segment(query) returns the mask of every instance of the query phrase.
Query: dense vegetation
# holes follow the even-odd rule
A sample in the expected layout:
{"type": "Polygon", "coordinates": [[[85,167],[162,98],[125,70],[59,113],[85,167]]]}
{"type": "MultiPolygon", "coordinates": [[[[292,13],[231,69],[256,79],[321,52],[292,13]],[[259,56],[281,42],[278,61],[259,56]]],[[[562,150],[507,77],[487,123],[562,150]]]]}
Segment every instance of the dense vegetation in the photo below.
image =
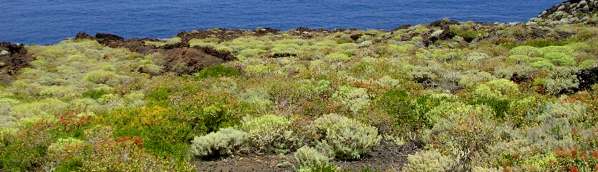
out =
{"type": "Polygon", "coordinates": [[[0,88],[0,170],[9,171],[192,171],[203,167],[193,165],[195,161],[216,161],[231,156],[280,154],[294,156],[293,168],[299,171],[343,171],[335,165],[335,161],[357,161],[368,158],[367,152],[383,143],[400,145],[412,142],[422,143],[424,147],[408,157],[401,169],[378,169],[412,171],[488,171],[505,170],[528,171],[598,171],[598,78],[598,27],[586,25],[561,25],[550,27],[519,25],[485,25],[444,21],[439,24],[413,26],[388,32],[349,30],[333,32],[314,31],[297,34],[293,32],[269,33],[260,36],[242,35],[232,39],[204,38],[144,41],[147,45],[166,46],[186,42],[192,47],[208,48],[221,52],[231,52],[237,60],[196,68],[188,68],[188,61],[166,60],[161,52],[141,53],[125,48],[109,47],[93,39],[66,40],[54,45],[25,47],[35,60],[0,88]]]}

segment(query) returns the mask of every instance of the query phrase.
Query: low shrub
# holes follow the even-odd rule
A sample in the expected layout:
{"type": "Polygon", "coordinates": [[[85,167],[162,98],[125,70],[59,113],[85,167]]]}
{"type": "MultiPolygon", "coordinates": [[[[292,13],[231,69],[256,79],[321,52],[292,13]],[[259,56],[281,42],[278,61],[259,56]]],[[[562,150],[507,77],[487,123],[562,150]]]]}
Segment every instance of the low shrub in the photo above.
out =
{"type": "Polygon", "coordinates": [[[344,53],[332,53],[325,56],[326,61],[327,60],[333,62],[341,62],[351,60],[351,57],[348,55],[344,53]]]}
{"type": "Polygon", "coordinates": [[[500,118],[504,117],[505,113],[509,110],[509,104],[512,98],[519,93],[518,85],[509,80],[503,79],[499,79],[497,80],[493,80],[488,82],[480,85],[473,91],[474,101],[477,105],[478,104],[486,105],[494,109],[496,115],[500,118]]]}
{"type": "Polygon", "coordinates": [[[27,118],[19,121],[15,130],[8,130],[0,129],[1,138],[0,147],[0,166],[3,170],[10,171],[33,171],[37,170],[47,162],[48,162],[47,152],[47,148],[53,143],[54,139],[50,133],[50,131],[56,128],[58,124],[58,120],[51,116],[37,116],[32,118],[27,118]]]}
{"type": "Polygon", "coordinates": [[[554,64],[558,65],[559,66],[574,66],[576,63],[575,59],[571,56],[564,53],[558,52],[548,52],[544,54],[544,58],[549,60],[554,64]]]}
{"type": "Polygon", "coordinates": [[[578,88],[579,84],[579,80],[576,75],[577,69],[575,68],[562,67],[555,70],[550,71],[549,76],[545,79],[543,84],[545,91],[549,94],[556,95],[570,92],[578,88]]]}
{"type": "Polygon", "coordinates": [[[407,172],[431,172],[450,171],[452,166],[454,162],[451,158],[443,155],[435,150],[423,150],[425,151],[420,151],[412,155],[409,155],[407,159],[407,164],[400,170],[407,172]]]}
{"type": "Polygon", "coordinates": [[[405,132],[414,131],[420,128],[426,124],[425,120],[421,113],[417,112],[415,107],[416,105],[415,101],[416,97],[410,96],[408,92],[404,90],[396,89],[391,89],[376,98],[374,102],[377,107],[383,110],[392,117],[396,119],[396,128],[405,131],[405,132]]]}
{"type": "Polygon", "coordinates": [[[339,102],[347,108],[352,112],[354,113],[358,113],[365,109],[369,107],[370,103],[370,96],[365,88],[357,88],[349,86],[341,86],[332,96],[333,99],[339,102]]]}
{"type": "Polygon", "coordinates": [[[114,139],[110,138],[100,137],[94,144],[92,153],[82,160],[81,167],[76,170],[85,171],[183,171],[188,172],[193,171],[193,166],[186,162],[174,161],[168,159],[164,159],[148,153],[144,150],[142,145],[143,143],[139,137],[121,137],[114,139]]]}
{"type": "Polygon", "coordinates": [[[294,156],[297,161],[299,165],[298,171],[303,172],[329,172],[336,171],[336,167],[330,162],[331,159],[317,150],[313,148],[305,146],[300,148],[294,153],[294,156]]]}
{"type": "Polygon", "coordinates": [[[350,118],[335,114],[329,114],[318,118],[314,121],[313,126],[316,131],[314,132],[321,134],[322,137],[320,141],[325,144],[329,145],[337,158],[344,159],[359,159],[362,155],[366,153],[373,147],[377,145],[381,139],[376,128],[372,127],[350,118]]]}
{"type": "Polygon", "coordinates": [[[78,139],[72,138],[67,138],[65,139],[59,139],[54,143],[51,144],[48,148],[48,156],[51,161],[50,166],[54,166],[57,171],[62,170],[66,171],[75,169],[79,168],[82,164],[82,160],[83,160],[86,152],[89,153],[90,148],[91,148],[89,144],[84,141],[78,139]]]}
{"type": "Polygon", "coordinates": [[[433,109],[429,112],[431,116],[435,116],[439,118],[435,125],[430,129],[425,131],[423,137],[425,142],[442,153],[453,156],[457,158],[456,162],[458,165],[457,169],[469,169],[471,161],[475,159],[481,154],[487,151],[487,146],[495,143],[500,140],[499,134],[496,130],[497,126],[495,122],[492,118],[494,114],[492,110],[485,106],[468,105],[456,102],[458,103],[446,103],[433,109]]]}
{"type": "Polygon", "coordinates": [[[220,65],[211,66],[204,69],[203,69],[197,73],[194,74],[195,77],[201,78],[220,77],[232,77],[241,75],[240,71],[238,69],[231,67],[225,66],[220,64],[220,65]]]}
{"type": "Polygon", "coordinates": [[[296,133],[293,132],[290,127],[292,121],[286,118],[281,116],[271,115],[262,116],[247,120],[243,122],[241,128],[248,133],[249,141],[252,146],[260,151],[284,153],[297,147],[300,141],[296,133]]]}
{"type": "Polygon", "coordinates": [[[543,51],[535,47],[529,46],[520,46],[513,48],[510,50],[510,54],[513,55],[521,55],[533,57],[540,57],[543,55],[543,51]]]}
{"type": "Polygon", "coordinates": [[[550,70],[556,67],[555,66],[550,60],[543,59],[545,60],[541,60],[531,63],[531,66],[535,68],[541,69],[550,70]]]}
{"type": "Polygon", "coordinates": [[[203,159],[214,159],[233,154],[236,150],[237,151],[248,141],[249,137],[248,133],[238,130],[231,128],[224,128],[219,131],[207,134],[207,135],[194,138],[192,142],[191,149],[191,153],[195,156],[197,156],[203,159]]]}
{"type": "Polygon", "coordinates": [[[532,96],[512,101],[509,105],[509,109],[507,117],[512,123],[519,127],[522,126],[529,125],[529,123],[532,117],[540,112],[541,103],[540,99],[532,96]]]}

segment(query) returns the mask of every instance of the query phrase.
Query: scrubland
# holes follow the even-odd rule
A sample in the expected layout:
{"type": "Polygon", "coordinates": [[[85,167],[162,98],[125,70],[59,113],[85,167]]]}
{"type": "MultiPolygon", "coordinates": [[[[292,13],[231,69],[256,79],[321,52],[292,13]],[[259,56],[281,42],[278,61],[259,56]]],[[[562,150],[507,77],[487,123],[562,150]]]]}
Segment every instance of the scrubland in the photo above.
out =
{"type": "Polygon", "coordinates": [[[0,85],[0,171],[186,171],[207,170],[198,162],[217,161],[233,157],[278,155],[290,158],[277,162],[287,169],[302,171],[598,171],[598,32],[598,28],[590,25],[558,25],[549,27],[518,24],[485,25],[468,22],[455,24],[447,23],[437,25],[418,25],[389,31],[367,30],[284,32],[240,36],[226,39],[215,37],[145,41],[147,45],[162,47],[183,42],[192,47],[200,47],[232,54],[236,59],[188,69],[190,61],[169,59],[161,52],[139,53],[126,48],[106,46],[93,39],[71,39],[52,45],[32,45],[25,47],[34,58],[28,67],[20,69],[11,81],[0,85]],[[360,169],[340,167],[339,162],[358,162],[376,157],[367,152],[383,145],[399,146],[414,143],[419,145],[411,154],[392,164],[376,164],[360,169]]]}

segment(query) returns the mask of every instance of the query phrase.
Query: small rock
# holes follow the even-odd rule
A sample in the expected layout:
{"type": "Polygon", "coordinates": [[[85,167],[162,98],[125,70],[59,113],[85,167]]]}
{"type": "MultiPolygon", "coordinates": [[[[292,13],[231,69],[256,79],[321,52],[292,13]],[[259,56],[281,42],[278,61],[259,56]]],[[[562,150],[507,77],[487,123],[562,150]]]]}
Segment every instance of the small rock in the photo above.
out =
{"type": "Polygon", "coordinates": [[[5,50],[1,50],[0,53],[0,55],[8,55],[9,53],[9,52],[5,50]]]}
{"type": "Polygon", "coordinates": [[[280,162],[277,164],[275,165],[279,168],[288,168],[293,166],[293,164],[288,161],[283,161],[281,162],[280,162]]]}
{"type": "Polygon", "coordinates": [[[0,62],[0,67],[2,67],[6,66],[6,63],[2,62],[0,62]]]}
{"type": "Polygon", "coordinates": [[[557,10],[558,11],[563,11],[565,9],[565,5],[562,5],[558,7],[557,10]]]}
{"type": "Polygon", "coordinates": [[[431,37],[438,37],[445,31],[443,30],[438,30],[434,31],[431,35],[431,37]]]}
{"type": "Polygon", "coordinates": [[[580,10],[583,12],[589,12],[590,10],[589,6],[585,5],[587,6],[585,6],[580,10]]]}

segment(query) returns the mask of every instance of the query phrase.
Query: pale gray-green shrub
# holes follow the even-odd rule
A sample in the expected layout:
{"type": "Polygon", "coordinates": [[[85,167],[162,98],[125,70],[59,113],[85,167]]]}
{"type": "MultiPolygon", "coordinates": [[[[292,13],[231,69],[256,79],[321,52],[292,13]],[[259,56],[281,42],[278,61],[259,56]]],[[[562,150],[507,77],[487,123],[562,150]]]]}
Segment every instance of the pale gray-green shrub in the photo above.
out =
{"type": "Polygon", "coordinates": [[[57,113],[63,112],[68,109],[68,104],[60,100],[53,98],[44,99],[29,103],[24,103],[16,105],[11,108],[11,115],[17,118],[23,118],[36,116],[41,115],[61,115],[57,113]]]}
{"type": "Polygon", "coordinates": [[[381,139],[376,128],[352,119],[336,114],[329,114],[318,118],[313,123],[313,127],[316,131],[316,133],[320,133],[322,136],[321,142],[330,146],[336,157],[342,159],[359,159],[362,155],[366,153],[373,147],[379,144],[381,139]]]}
{"type": "Polygon", "coordinates": [[[300,140],[296,133],[294,133],[290,127],[292,121],[284,117],[275,115],[266,115],[258,117],[252,119],[248,119],[243,122],[241,128],[246,131],[250,140],[250,144],[254,147],[258,149],[258,151],[273,152],[285,152],[290,149],[294,148],[298,145],[300,140]]]}
{"type": "Polygon", "coordinates": [[[365,109],[369,107],[370,103],[370,96],[365,88],[357,88],[350,86],[342,86],[333,94],[332,98],[337,101],[339,102],[347,108],[351,110],[350,111],[354,113],[358,113],[365,109]]]}
{"type": "Polygon", "coordinates": [[[226,156],[232,154],[244,145],[248,140],[249,136],[246,132],[231,128],[225,128],[216,132],[210,133],[206,135],[194,138],[191,145],[191,153],[195,156],[203,158],[216,158],[222,156],[226,156]]]}
{"type": "Polygon", "coordinates": [[[547,93],[555,95],[564,92],[568,91],[572,89],[576,89],[579,85],[579,81],[576,75],[577,70],[576,68],[562,67],[551,71],[548,77],[544,81],[544,89],[545,87],[547,93]]]}
{"type": "Polygon", "coordinates": [[[400,171],[409,172],[442,172],[451,170],[451,167],[454,162],[454,160],[447,156],[442,155],[441,153],[435,150],[424,150],[408,156],[407,164],[400,171]]]}
{"type": "Polygon", "coordinates": [[[485,82],[488,81],[495,79],[495,77],[491,74],[487,72],[481,71],[466,71],[462,76],[459,81],[459,85],[464,87],[467,88],[471,88],[475,86],[479,83],[485,82]]]}
{"type": "Polygon", "coordinates": [[[239,98],[240,98],[242,102],[246,103],[257,110],[259,112],[265,112],[271,109],[272,105],[274,104],[271,100],[270,96],[265,90],[261,89],[251,89],[239,94],[239,98]]]}
{"type": "Polygon", "coordinates": [[[330,162],[331,158],[330,158],[324,154],[321,153],[316,149],[306,146],[299,148],[294,154],[294,156],[297,161],[299,166],[298,171],[307,172],[318,171],[322,169],[334,167],[334,165],[330,162]]]}

